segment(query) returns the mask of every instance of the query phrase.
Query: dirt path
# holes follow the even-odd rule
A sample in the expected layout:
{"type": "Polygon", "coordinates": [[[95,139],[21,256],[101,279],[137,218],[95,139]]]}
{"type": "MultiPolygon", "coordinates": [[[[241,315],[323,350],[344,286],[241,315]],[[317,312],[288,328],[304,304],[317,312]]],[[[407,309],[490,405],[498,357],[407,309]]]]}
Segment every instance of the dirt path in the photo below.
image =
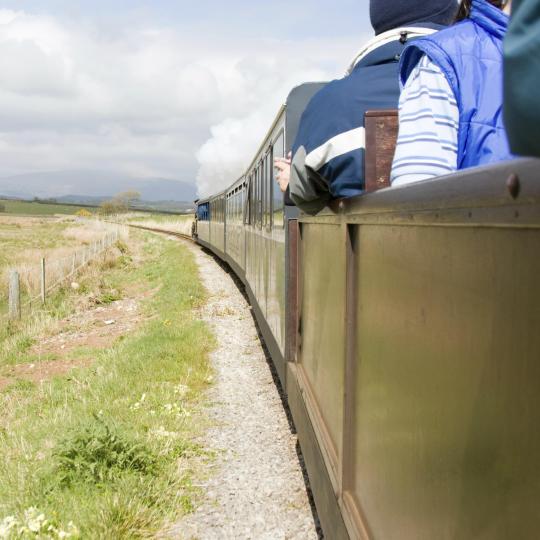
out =
{"type": "Polygon", "coordinates": [[[210,392],[210,416],[214,423],[205,436],[204,445],[217,453],[215,468],[202,487],[204,497],[194,512],[168,530],[165,537],[188,540],[235,539],[279,540],[284,539],[310,540],[318,537],[296,449],[297,439],[291,432],[284,409],[263,352],[249,306],[232,279],[211,257],[196,246],[191,247],[200,269],[201,278],[210,295],[209,300],[202,312],[202,318],[210,323],[218,341],[218,348],[211,356],[216,375],[216,381],[210,392]]]}
{"type": "Polygon", "coordinates": [[[119,338],[132,332],[143,322],[144,318],[140,310],[141,301],[150,297],[156,291],[147,291],[143,293],[133,292],[122,299],[103,306],[93,306],[83,302],[77,311],[57,323],[57,331],[51,335],[41,336],[35,345],[30,348],[27,354],[35,360],[31,362],[0,368],[0,391],[20,380],[27,380],[38,383],[66,373],[77,367],[84,367],[92,364],[93,358],[98,351],[111,346],[119,338]],[[81,349],[87,350],[81,357],[72,355],[81,349]]]}

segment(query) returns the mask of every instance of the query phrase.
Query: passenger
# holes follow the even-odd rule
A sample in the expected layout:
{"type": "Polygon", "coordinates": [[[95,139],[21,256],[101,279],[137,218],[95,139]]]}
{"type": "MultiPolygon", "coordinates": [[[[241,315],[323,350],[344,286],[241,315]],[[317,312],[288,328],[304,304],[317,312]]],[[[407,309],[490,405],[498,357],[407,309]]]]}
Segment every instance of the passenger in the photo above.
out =
{"type": "Polygon", "coordinates": [[[504,44],[504,118],[508,133],[511,151],[516,154],[540,157],[540,102],[536,93],[540,87],[540,0],[514,0],[512,7],[512,17],[507,35],[504,44]]]}
{"type": "Polygon", "coordinates": [[[401,185],[442,175],[466,168],[512,158],[502,117],[502,41],[507,28],[510,4],[500,0],[462,0],[457,19],[458,23],[436,34],[416,40],[405,48],[400,61],[400,82],[404,85],[399,102],[399,134],[392,167],[391,179],[392,185],[401,185]]]}
{"type": "Polygon", "coordinates": [[[398,61],[406,42],[410,39],[435,32],[454,20],[457,10],[457,0],[432,0],[426,3],[415,0],[370,0],[370,17],[376,36],[361,49],[344,78],[330,82],[313,97],[302,116],[297,136],[292,149],[292,170],[290,156],[275,161],[278,171],[277,180],[283,192],[290,183],[290,197],[304,211],[314,214],[321,210],[332,198],[347,197],[362,194],[364,187],[364,113],[369,110],[397,108],[399,94],[398,73],[398,61]]]}

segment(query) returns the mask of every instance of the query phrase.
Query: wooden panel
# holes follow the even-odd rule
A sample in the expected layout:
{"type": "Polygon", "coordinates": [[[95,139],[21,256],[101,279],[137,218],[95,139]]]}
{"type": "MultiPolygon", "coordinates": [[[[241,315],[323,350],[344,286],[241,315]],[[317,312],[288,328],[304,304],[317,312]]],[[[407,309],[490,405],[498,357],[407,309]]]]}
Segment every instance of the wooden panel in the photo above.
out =
{"type": "Polygon", "coordinates": [[[294,363],[287,363],[287,389],[288,401],[294,420],[315,504],[324,535],[329,540],[348,540],[349,536],[343,518],[334,490],[323,454],[307,410],[305,401],[297,381],[297,370],[294,363]]]}
{"type": "Polygon", "coordinates": [[[390,185],[390,173],[397,139],[398,129],[398,114],[396,110],[383,110],[379,111],[368,111],[365,115],[365,133],[366,137],[365,154],[365,192],[371,192],[390,185]]]}
{"type": "Polygon", "coordinates": [[[345,354],[345,262],[346,244],[341,226],[312,224],[302,226],[301,260],[300,341],[298,345],[299,381],[324,454],[337,493],[341,487],[339,474],[342,444],[345,354]]]}
{"type": "Polygon", "coordinates": [[[298,243],[299,227],[297,219],[292,219],[288,221],[288,232],[287,281],[287,329],[286,344],[287,348],[285,357],[287,361],[296,361],[298,320],[298,243]]]}
{"type": "Polygon", "coordinates": [[[540,459],[540,332],[540,230],[495,227],[361,226],[357,237],[358,297],[355,430],[355,496],[373,538],[398,538],[404,540],[427,540],[537,538],[539,529],[540,459]]]}

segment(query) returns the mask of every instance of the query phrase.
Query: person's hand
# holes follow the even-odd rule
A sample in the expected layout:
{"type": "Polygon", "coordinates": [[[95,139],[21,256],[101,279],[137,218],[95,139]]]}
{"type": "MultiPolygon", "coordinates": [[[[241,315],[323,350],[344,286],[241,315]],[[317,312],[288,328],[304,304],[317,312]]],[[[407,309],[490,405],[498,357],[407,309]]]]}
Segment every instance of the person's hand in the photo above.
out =
{"type": "Polygon", "coordinates": [[[285,192],[289,184],[290,177],[291,161],[291,152],[289,152],[286,158],[274,158],[274,167],[277,169],[276,180],[282,192],[285,192]]]}

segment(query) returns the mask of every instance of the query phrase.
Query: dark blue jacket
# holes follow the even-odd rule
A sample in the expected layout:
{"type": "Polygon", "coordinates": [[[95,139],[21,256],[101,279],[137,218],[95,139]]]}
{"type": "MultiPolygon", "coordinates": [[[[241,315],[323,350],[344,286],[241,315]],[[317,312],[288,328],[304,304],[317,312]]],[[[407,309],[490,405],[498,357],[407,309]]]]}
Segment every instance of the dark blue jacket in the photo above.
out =
{"type": "MultiPolygon", "coordinates": [[[[329,83],[312,98],[302,115],[297,135],[292,148],[293,159],[290,184],[290,195],[295,204],[308,213],[315,213],[322,209],[331,198],[349,197],[361,194],[364,189],[364,115],[367,110],[397,109],[399,94],[398,62],[405,45],[400,39],[400,28],[390,32],[392,40],[377,47],[361,59],[347,76],[329,83]]],[[[434,24],[415,25],[426,31],[445,28],[434,24]]]]}
{"type": "Polygon", "coordinates": [[[509,148],[502,114],[503,92],[502,42],[509,20],[505,14],[486,0],[473,0],[471,12],[469,18],[436,34],[416,40],[407,46],[401,58],[400,73],[403,84],[424,53],[441,68],[451,86],[459,108],[458,153],[458,169],[466,168],[512,158],[509,148]]]}

